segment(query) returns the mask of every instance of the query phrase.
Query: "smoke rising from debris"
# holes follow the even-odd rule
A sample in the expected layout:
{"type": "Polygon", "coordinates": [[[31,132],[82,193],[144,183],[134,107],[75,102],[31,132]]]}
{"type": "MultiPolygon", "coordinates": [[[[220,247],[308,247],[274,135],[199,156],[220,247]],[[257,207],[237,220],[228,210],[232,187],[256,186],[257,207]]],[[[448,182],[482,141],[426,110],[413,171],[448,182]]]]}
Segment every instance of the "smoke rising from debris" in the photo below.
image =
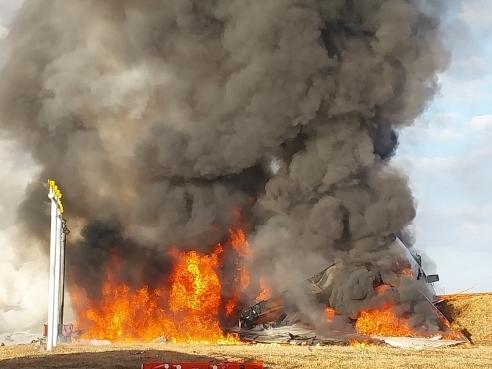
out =
{"type": "Polygon", "coordinates": [[[415,216],[414,202],[405,177],[387,163],[396,149],[398,130],[411,124],[432,98],[436,88],[436,73],[446,67],[447,55],[440,41],[439,20],[415,0],[334,1],[314,0],[278,0],[266,1],[220,0],[132,1],[128,0],[82,1],[28,0],[9,34],[10,56],[2,74],[0,86],[1,129],[25,148],[43,169],[29,189],[18,213],[29,233],[43,240],[47,235],[46,192],[42,185],[47,177],[56,178],[65,190],[65,205],[71,226],[83,232],[70,254],[78,281],[93,289],[109,258],[111,246],[129,256],[125,265],[129,280],[151,283],[156,270],[166,270],[166,246],[204,249],[223,239],[236,209],[241,208],[252,227],[251,238],[257,274],[266,274],[279,291],[334,262],[341,264],[340,282],[328,299],[337,309],[348,314],[372,293],[372,281],[379,274],[389,274],[394,257],[384,240],[403,229],[415,216]],[[150,263],[144,274],[141,266],[150,263]]]}

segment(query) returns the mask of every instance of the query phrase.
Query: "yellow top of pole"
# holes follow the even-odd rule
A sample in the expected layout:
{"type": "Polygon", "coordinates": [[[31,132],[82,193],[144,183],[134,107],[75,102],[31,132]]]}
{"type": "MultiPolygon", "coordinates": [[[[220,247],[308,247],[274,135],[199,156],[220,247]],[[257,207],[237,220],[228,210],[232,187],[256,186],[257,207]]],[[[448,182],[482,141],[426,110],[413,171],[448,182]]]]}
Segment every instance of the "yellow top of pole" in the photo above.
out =
{"type": "Polygon", "coordinates": [[[49,189],[52,191],[59,207],[61,213],[63,213],[64,210],[63,205],[61,200],[62,196],[62,194],[61,190],[56,183],[55,180],[53,180],[49,179],[48,182],[49,189]]]}

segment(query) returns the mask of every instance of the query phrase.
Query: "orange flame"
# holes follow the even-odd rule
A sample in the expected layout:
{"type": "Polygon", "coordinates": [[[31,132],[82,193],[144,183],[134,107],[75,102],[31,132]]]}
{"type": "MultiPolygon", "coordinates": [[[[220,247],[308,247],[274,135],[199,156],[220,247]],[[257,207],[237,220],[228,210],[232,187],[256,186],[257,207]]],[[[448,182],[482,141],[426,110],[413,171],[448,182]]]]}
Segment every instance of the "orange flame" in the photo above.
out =
{"type": "Polygon", "coordinates": [[[252,253],[244,229],[237,227],[231,227],[229,231],[230,237],[230,244],[233,250],[235,250],[239,257],[235,261],[236,272],[234,276],[234,281],[236,288],[234,289],[234,293],[232,297],[225,305],[225,310],[226,316],[231,317],[238,306],[240,296],[249,286],[251,277],[248,269],[247,268],[252,259],[252,253]]]}
{"type": "Polygon", "coordinates": [[[356,331],[361,334],[385,336],[420,336],[411,326],[408,318],[398,316],[395,310],[395,306],[391,302],[386,302],[383,306],[376,308],[361,311],[355,325],[356,331]]]}
{"type": "MultiPolygon", "coordinates": [[[[384,336],[418,336],[418,332],[412,328],[409,319],[406,317],[399,316],[395,310],[395,304],[391,301],[387,301],[381,306],[376,308],[363,310],[360,313],[355,325],[356,331],[361,334],[384,336]]],[[[394,287],[387,284],[382,284],[374,288],[377,295],[383,295],[394,287]]]]}
{"type": "Polygon", "coordinates": [[[159,291],[150,292],[147,287],[134,291],[124,284],[116,281],[113,273],[109,272],[102,288],[102,296],[99,304],[95,304],[87,297],[85,290],[72,286],[72,301],[78,313],[78,323],[82,328],[91,327],[82,334],[82,338],[93,339],[105,339],[115,341],[148,340],[158,337],[162,331],[167,330],[165,324],[167,320],[164,312],[158,305],[159,291]]]}
{"type": "MultiPolygon", "coordinates": [[[[395,303],[389,299],[381,306],[376,308],[363,310],[361,311],[355,324],[356,331],[361,334],[383,336],[427,337],[432,336],[432,333],[426,332],[413,328],[407,315],[398,314],[395,303]]],[[[446,318],[436,308],[436,313],[442,330],[435,333],[447,339],[463,339],[463,336],[457,327],[453,327],[446,318]]],[[[381,295],[394,288],[386,284],[381,284],[375,288],[376,294],[381,295]]]]}
{"type": "Polygon", "coordinates": [[[413,272],[411,267],[409,266],[407,267],[406,267],[401,270],[401,274],[406,277],[410,279],[413,279],[413,272]]]}
{"type": "Polygon", "coordinates": [[[335,309],[331,307],[327,307],[324,312],[324,314],[325,320],[329,321],[333,320],[336,314],[336,310],[335,309]]]}
{"type": "Polygon", "coordinates": [[[171,250],[170,254],[174,260],[174,267],[167,283],[163,283],[163,287],[151,290],[147,287],[134,290],[116,278],[120,269],[118,258],[113,257],[104,282],[102,286],[100,299],[92,301],[87,295],[85,290],[75,285],[71,289],[72,301],[78,317],[78,324],[83,331],[82,338],[89,339],[104,339],[114,341],[147,341],[163,337],[173,342],[186,343],[237,343],[238,337],[223,333],[220,324],[222,312],[230,315],[236,310],[242,292],[249,286],[249,272],[242,264],[242,258],[250,258],[251,254],[245,232],[238,228],[231,228],[230,233],[231,237],[228,243],[237,254],[234,296],[228,301],[223,301],[220,274],[224,247],[218,243],[211,254],[202,254],[196,251],[182,252],[175,248],[171,250]]]}
{"type": "Polygon", "coordinates": [[[230,236],[230,240],[232,248],[240,255],[244,257],[250,261],[252,257],[252,252],[249,245],[245,231],[241,228],[235,227],[231,227],[229,231],[230,236]]]}
{"type": "Polygon", "coordinates": [[[237,337],[224,334],[219,323],[221,296],[221,283],[217,273],[222,248],[219,244],[211,255],[202,255],[195,251],[183,253],[173,249],[172,254],[177,263],[170,278],[170,290],[167,309],[163,308],[165,291],[160,289],[151,292],[146,286],[134,292],[126,284],[116,281],[112,272],[109,273],[102,289],[102,297],[99,303],[90,302],[85,294],[75,287],[72,292],[74,304],[79,309],[89,302],[89,308],[79,315],[79,323],[85,330],[81,338],[92,339],[105,339],[113,341],[133,341],[140,340],[147,341],[163,336],[173,342],[218,343],[233,343],[237,341],[237,337]]]}
{"type": "Polygon", "coordinates": [[[264,277],[260,277],[259,284],[260,288],[260,292],[259,293],[255,299],[257,302],[262,301],[270,299],[272,295],[272,290],[266,278],[264,277]]]}
{"type": "Polygon", "coordinates": [[[409,262],[398,260],[396,262],[396,270],[402,277],[406,278],[413,279],[414,275],[411,265],[407,263],[409,262]]]}
{"type": "Polygon", "coordinates": [[[172,323],[174,324],[173,341],[184,342],[195,342],[200,341],[205,343],[226,341],[231,339],[224,335],[220,327],[219,319],[221,300],[221,283],[217,272],[219,265],[219,258],[223,250],[221,246],[217,246],[212,255],[201,255],[195,251],[184,253],[177,253],[177,263],[171,278],[171,290],[169,298],[169,307],[173,315],[172,323]]]}

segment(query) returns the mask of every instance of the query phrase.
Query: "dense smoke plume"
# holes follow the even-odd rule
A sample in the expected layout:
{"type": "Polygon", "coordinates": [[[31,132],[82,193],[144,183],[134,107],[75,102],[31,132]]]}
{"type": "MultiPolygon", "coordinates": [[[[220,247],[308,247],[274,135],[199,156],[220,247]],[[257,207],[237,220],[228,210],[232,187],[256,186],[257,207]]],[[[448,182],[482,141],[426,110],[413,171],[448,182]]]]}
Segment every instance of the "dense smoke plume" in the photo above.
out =
{"type": "MultiPolygon", "coordinates": [[[[267,1],[217,0],[135,1],[125,0],[87,1],[31,0],[24,5],[9,36],[10,56],[2,74],[0,86],[1,128],[28,151],[43,170],[29,188],[18,215],[30,234],[42,239],[48,236],[45,179],[54,177],[65,190],[66,215],[72,228],[70,260],[76,281],[96,293],[111,250],[116,249],[125,257],[125,280],[152,284],[156,276],[169,270],[166,251],[169,246],[206,250],[224,238],[238,208],[251,226],[250,238],[255,255],[255,274],[268,276],[276,290],[282,290],[334,262],[340,265],[337,284],[328,299],[339,311],[352,315],[361,302],[373,296],[373,280],[379,275],[391,275],[394,258],[385,240],[405,228],[415,216],[414,202],[405,177],[387,164],[397,147],[397,130],[412,124],[436,90],[436,73],[445,67],[447,55],[441,44],[436,9],[424,9],[418,0],[275,0],[267,1]]],[[[410,311],[419,314],[414,288],[401,288],[398,300],[410,311]]]]}

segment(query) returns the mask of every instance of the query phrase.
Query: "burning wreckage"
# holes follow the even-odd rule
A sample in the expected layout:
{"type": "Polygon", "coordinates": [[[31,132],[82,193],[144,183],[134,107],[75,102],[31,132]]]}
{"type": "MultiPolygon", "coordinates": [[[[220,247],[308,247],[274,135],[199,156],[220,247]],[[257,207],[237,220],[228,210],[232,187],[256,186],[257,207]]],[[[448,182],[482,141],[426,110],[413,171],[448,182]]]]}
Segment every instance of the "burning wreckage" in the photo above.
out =
{"type": "MultiPolygon", "coordinates": [[[[243,310],[240,316],[239,327],[243,326],[249,329],[257,325],[267,324],[279,326],[290,323],[289,314],[296,313],[296,304],[289,291],[286,291],[279,296],[267,300],[263,300],[243,310]]],[[[319,303],[325,303],[329,307],[326,298],[331,289],[334,278],[333,277],[337,270],[336,264],[332,264],[323,270],[317,273],[296,287],[310,290],[311,293],[316,296],[319,303]]],[[[415,277],[416,280],[423,280],[427,285],[428,292],[433,298],[437,298],[432,283],[439,281],[439,275],[426,275],[422,267],[422,260],[420,255],[407,248],[397,236],[394,241],[394,246],[398,248],[406,254],[409,265],[408,274],[415,277]]],[[[380,273],[374,284],[375,289],[381,286],[386,285],[391,286],[391,283],[384,281],[380,273]]]]}
{"type": "MultiPolygon", "coordinates": [[[[401,130],[411,125],[428,105],[437,88],[438,74],[449,64],[440,29],[441,5],[410,0],[326,1],[235,1],[26,1],[9,32],[8,42],[11,48],[0,85],[0,127],[40,168],[19,208],[19,220],[28,237],[46,246],[47,221],[42,184],[48,176],[65,186],[66,217],[75,225],[66,256],[67,288],[81,338],[115,341],[149,341],[165,336],[169,341],[209,343],[238,342],[237,336],[227,334],[226,328],[242,321],[236,332],[244,339],[263,340],[259,331],[286,330],[293,336],[420,336],[451,335],[447,322],[433,305],[432,283],[437,277],[425,275],[418,258],[396,238],[378,243],[408,227],[416,216],[415,202],[406,176],[390,164],[401,130]],[[257,294],[262,276],[272,285],[273,297],[257,294]],[[298,281],[323,268],[321,272],[303,282],[298,281]],[[257,295],[258,303],[244,310],[257,295]]],[[[58,325],[57,309],[50,308],[51,324],[58,325]]],[[[54,263],[54,270],[61,270],[61,263],[54,263]]]]}
{"type": "MultiPolygon", "coordinates": [[[[355,333],[348,331],[338,331],[333,329],[321,333],[300,318],[295,296],[299,290],[312,294],[316,302],[326,307],[324,317],[329,322],[333,320],[336,315],[336,311],[330,304],[329,300],[336,274],[340,266],[334,263],[291,289],[271,298],[259,301],[241,311],[238,328],[232,331],[239,333],[244,340],[248,341],[268,343],[272,342],[305,344],[310,343],[335,343],[364,341],[365,342],[386,342],[395,346],[422,347],[430,344],[420,339],[408,341],[409,337],[429,338],[431,334],[418,331],[410,326],[409,322],[389,311],[395,307],[386,305],[386,311],[375,309],[376,312],[390,313],[390,317],[376,314],[370,316],[374,330],[364,330],[358,323],[361,315],[349,317],[348,322],[356,328],[355,333]]],[[[438,309],[439,300],[432,283],[438,282],[440,277],[436,274],[427,275],[422,266],[422,257],[412,248],[408,248],[397,235],[386,241],[391,243],[391,249],[405,258],[406,264],[401,270],[402,274],[411,279],[420,282],[420,294],[434,313],[439,325],[439,334],[433,334],[434,339],[446,338],[437,345],[435,341],[430,345],[439,346],[453,345],[467,340],[457,327],[452,328],[446,317],[438,309]]],[[[387,279],[379,272],[373,282],[373,287],[378,295],[398,288],[400,283],[391,278],[387,279]]],[[[361,300],[368,297],[364,296],[361,300]]]]}

